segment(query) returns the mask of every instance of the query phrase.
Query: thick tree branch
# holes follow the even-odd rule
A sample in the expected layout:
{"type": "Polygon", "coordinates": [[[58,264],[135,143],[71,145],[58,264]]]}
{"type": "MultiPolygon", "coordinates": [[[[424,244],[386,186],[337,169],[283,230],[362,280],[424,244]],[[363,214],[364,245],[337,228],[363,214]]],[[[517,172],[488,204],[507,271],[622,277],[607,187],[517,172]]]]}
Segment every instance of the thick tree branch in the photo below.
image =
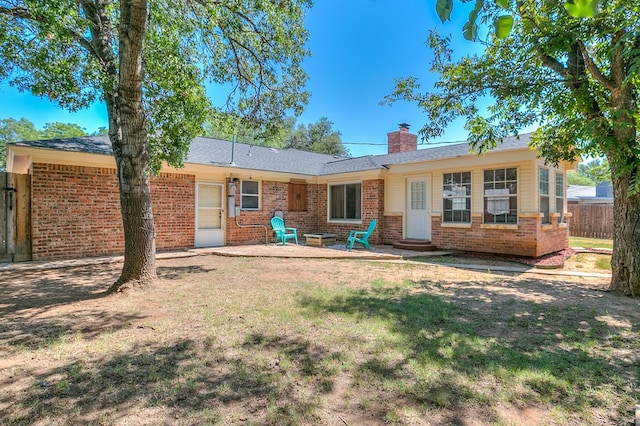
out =
{"type": "Polygon", "coordinates": [[[610,90],[615,90],[616,88],[613,82],[603,74],[594,62],[590,56],[584,44],[581,40],[577,40],[576,42],[579,48],[587,68],[592,77],[601,84],[610,90]]]}
{"type": "Polygon", "coordinates": [[[560,75],[563,79],[568,80],[568,71],[566,67],[556,59],[551,56],[547,55],[539,46],[537,49],[537,53],[543,64],[545,66],[560,75]]]}

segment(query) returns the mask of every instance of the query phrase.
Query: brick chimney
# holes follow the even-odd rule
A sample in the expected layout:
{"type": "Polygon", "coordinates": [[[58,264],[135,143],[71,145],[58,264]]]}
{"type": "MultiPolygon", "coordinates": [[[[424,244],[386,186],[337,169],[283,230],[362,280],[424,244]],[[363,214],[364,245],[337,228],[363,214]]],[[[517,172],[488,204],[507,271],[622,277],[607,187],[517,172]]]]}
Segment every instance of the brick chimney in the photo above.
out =
{"type": "Polygon", "coordinates": [[[410,133],[409,130],[410,125],[406,123],[400,123],[398,131],[387,133],[388,141],[388,153],[392,153],[412,151],[417,151],[417,135],[410,133]]]}

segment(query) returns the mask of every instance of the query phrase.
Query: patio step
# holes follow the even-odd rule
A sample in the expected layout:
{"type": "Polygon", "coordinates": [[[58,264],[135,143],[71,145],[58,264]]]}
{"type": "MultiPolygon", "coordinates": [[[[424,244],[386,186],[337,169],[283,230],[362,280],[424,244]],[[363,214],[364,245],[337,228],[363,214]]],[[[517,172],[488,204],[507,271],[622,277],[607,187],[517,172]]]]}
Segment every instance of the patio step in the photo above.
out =
{"type": "Polygon", "coordinates": [[[428,240],[418,239],[404,239],[402,240],[396,241],[392,244],[394,248],[408,250],[425,252],[430,251],[434,251],[438,248],[430,243],[432,242],[428,240]]]}

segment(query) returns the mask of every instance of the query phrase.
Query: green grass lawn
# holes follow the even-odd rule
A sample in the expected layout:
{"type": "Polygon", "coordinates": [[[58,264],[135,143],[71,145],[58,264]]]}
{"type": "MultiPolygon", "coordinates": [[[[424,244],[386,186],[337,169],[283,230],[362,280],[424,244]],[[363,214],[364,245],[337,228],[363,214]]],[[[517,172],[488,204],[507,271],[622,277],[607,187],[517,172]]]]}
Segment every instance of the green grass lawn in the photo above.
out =
{"type": "Polygon", "coordinates": [[[571,236],[569,239],[569,243],[570,247],[596,248],[604,248],[613,249],[613,240],[609,239],[601,239],[589,238],[575,237],[571,236]]]}
{"type": "Polygon", "coordinates": [[[332,260],[202,257],[159,261],[160,285],[145,291],[101,298],[87,291],[75,280],[105,280],[105,289],[117,271],[117,265],[105,265],[114,271],[76,268],[56,271],[53,281],[34,274],[31,290],[13,283],[22,277],[0,273],[0,281],[12,284],[16,295],[5,295],[0,330],[0,424],[111,424],[385,425],[473,424],[478,425],[631,425],[634,405],[639,401],[640,314],[635,300],[605,293],[606,281],[568,280],[530,275],[511,277],[455,269],[447,266],[332,260]],[[42,302],[34,302],[59,287],[60,297],[48,294],[42,302]]]}

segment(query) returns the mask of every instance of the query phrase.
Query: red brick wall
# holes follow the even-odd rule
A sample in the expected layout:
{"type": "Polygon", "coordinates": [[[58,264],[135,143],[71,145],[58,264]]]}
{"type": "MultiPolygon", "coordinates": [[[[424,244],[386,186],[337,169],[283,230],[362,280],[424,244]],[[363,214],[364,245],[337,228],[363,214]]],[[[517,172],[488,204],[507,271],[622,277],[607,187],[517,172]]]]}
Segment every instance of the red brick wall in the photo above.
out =
{"type": "Polygon", "coordinates": [[[403,237],[403,215],[394,215],[392,216],[384,216],[384,227],[383,244],[393,244],[393,242],[401,240],[403,237]]]}
{"type": "Polygon", "coordinates": [[[188,248],[193,248],[195,244],[195,176],[191,175],[161,173],[159,176],[151,179],[151,195],[153,206],[154,222],[156,233],[156,250],[168,250],[188,248]]]}
{"type": "MultiPolygon", "coordinates": [[[[226,245],[234,245],[264,243],[265,239],[272,243],[275,239],[270,225],[270,221],[275,211],[280,210],[284,212],[285,226],[297,229],[299,241],[303,242],[303,235],[307,233],[319,233],[324,232],[337,234],[337,241],[345,240],[352,229],[365,229],[374,217],[378,220],[376,229],[368,241],[374,244],[381,244],[384,227],[384,180],[366,180],[362,182],[362,225],[358,224],[328,223],[327,218],[327,185],[307,184],[307,211],[298,211],[294,212],[288,210],[288,182],[261,181],[261,209],[256,211],[242,211],[237,218],[228,218],[226,223],[227,237],[226,245]]],[[[235,205],[240,206],[240,183],[236,182],[236,190],[235,205]]]]}
{"type": "Polygon", "coordinates": [[[440,249],[452,249],[503,254],[508,254],[532,257],[537,257],[564,249],[568,246],[568,228],[554,225],[552,229],[548,226],[543,229],[540,217],[523,215],[518,218],[519,222],[516,229],[504,229],[507,227],[483,228],[481,215],[473,215],[471,228],[441,227],[441,216],[432,216],[432,243],[440,249]]]}
{"type": "MultiPolygon", "coordinates": [[[[271,228],[270,221],[276,211],[281,210],[284,214],[285,226],[297,229],[299,242],[304,241],[303,234],[319,232],[318,223],[318,202],[317,185],[307,183],[307,211],[288,211],[289,182],[261,181],[261,209],[256,211],[243,210],[238,217],[233,218],[227,217],[227,237],[226,245],[257,244],[274,241],[275,237],[271,228]]],[[[236,182],[236,192],[235,205],[240,207],[240,182],[236,182]]]]}
{"type": "Polygon", "coordinates": [[[411,133],[405,128],[401,127],[399,130],[387,134],[388,142],[388,153],[392,153],[412,151],[417,151],[417,135],[411,133]]]}
{"type": "MultiPolygon", "coordinates": [[[[117,178],[115,169],[35,163],[33,167],[32,182],[32,247],[34,260],[118,254],[122,253],[124,244],[117,178]]],[[[152,201],[159,200],[153,204],[156,230],[156,245],[158,250],[194,247],[194,176],[165,174],[151,181],[152,201]]]]}

